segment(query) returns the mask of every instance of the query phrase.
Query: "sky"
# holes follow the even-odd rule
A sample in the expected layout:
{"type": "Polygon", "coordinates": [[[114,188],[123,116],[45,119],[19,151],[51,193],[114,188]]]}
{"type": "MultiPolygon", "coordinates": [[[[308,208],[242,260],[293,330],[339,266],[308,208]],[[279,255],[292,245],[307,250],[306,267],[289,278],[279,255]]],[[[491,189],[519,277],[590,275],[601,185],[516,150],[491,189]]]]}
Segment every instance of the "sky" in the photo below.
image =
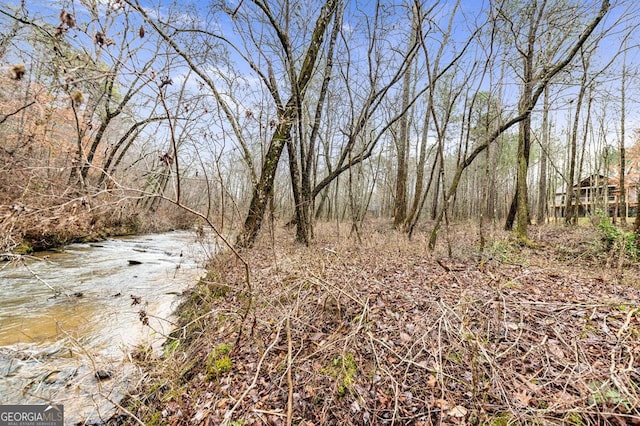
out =
{"type": "MultiPolygon", "coordinates": [[[[593,109],[594,114],[607,114],[610,140],[616,139],[615,123],[619,116],[619,81],[616,77],[611,79],[603,77],[598,80],[597,89],[602,102],[593,109]]],[[[76,11],[79,25],[87,24],[91,18],[89,14],[81,12],[79,1],[24,0],[30,17],[45,20],[57,24],[60,7],[76,11]]],[[[461,0],[462,15],[456,18],[452,37],[460,49],[474,23],[483,19],[482,11],[488,7],[490,1],[480,0],[461,0]]],[[[177,11],[171,15],[173,24],[180,24],[180,17],[186,18],[187,5],[191,5],[204,16],[208,2],[145,0],[141,3],[159,13],[155,16],[166,16],[167,10],[177,5],[177,11]]],[[[345,33],[350,32],[356,37],[365,29],[363,21],[356,25],[356,17],[364,15],[372,15],[374,3],[369,1],[349,1],[344,26],[345,33]]],[[[553,106],[555,124],[558,128],[567,127],[569,112],[574,111],[571,101],[576,98],[576,88],[572,87],[555,94],[553,106]]],[[[627,82],[627,126],[630,130],[640,126],[640,95],[636,88],[640,86],[636,75],[631,75],[627,82]]],[[[624,21],[623,30],[633,25],[637,25],[638,5],[628,0],[619,2],[614,1],[614,8],[604,23],[620,20],[624,21]]],[[[623,35],[622,31],[609,34],[602,42],[592,64],[594,69],[610,60],[618,48],[623,35]]],[[[243,60],[231,55],[235,70],[242,76],[248,89],[260,87],[260,81],[243,60]]],[[[637,73],[640,59],[638,45],[639,38],[636,30],[628,42],[627,64],[628,70],[637,73]]],[[[518,81],[503,85],[505,109],[514,112],[519,91],[518,81]]],[[[434,24],[444,28],[447,24],[448,14],[455,3],[449,0],[443,0],[436,8],[437,14],[433,20],[434,24]]],[[[236,43],[239,39],[234,34],[231,20],[215,20],[215,26],[207,29],[219,32],[236,43]]],[[[189,74],[183,64],[172,70],[173,85],[171,89],[175,91],[189,74]]],[[[87,42],[98,27],[92,24],[85,34],[74,35],[86,48],[93,49],[93,45],[87,42]]],[[[359,55],[363,64],[367,59],[367,41],[360,38],[360,47],[351,51],[353,56],[359,55]]],[[[248,90],[242,99],[237,99],[238,107],[250,109],[252,104],[257,105],[257,98],[252,99],[248,90]]],[[[222,83],[224,78],[214,75],[225,70],[225,66],[219,65],[207,68],[215,81],[222,83]]],[[[116,9],[114,0],[100,0],[101,10],[116,9]]],[[[384,2],[386,10],[398,10],[398,2],[384,2]]],[[[145,60],[144,55],[155,54],[152,50],[138,52],[142,64],[145,60]]],[[[123,26],[117,23],[107,31],[115,31],[114,39],[123,26]]],[[[10,7],[17,7],[20,1],[4,1],[0,3],[10,7]]],[[[131,23],[135,28],[141,22],[139,16],[131,16],[131,23]]],[[[148,40],[149,35],[145,40],[131,39],[132,48],[148,40]]],[[[198,84],[195,78],[189,83],[191,89],[195,91],[198,84]]],[[[394,29],[398,34],[409,29],[402,25],[394,29]]],[[[519,67],[517,61],[511,61],[507,67],[519,67]]],[[[227,5],[234,9],[238,3],[230,0],[227,5]]],[[[615,67],[620,68],[620,60],[617,58],[615,67]]],[[[595,7],[599,1],[588,1],[595,7]]],[[[397,46],[389,47],[402,49],[400,41],[397,46]]],[[[145,24],[148,35],[152,30],[145,24]]],[[[479,87],[493,89],[485,84],[479,87]]],[[[157,74],[161,73],[163,69],[156,69],[157,74]]],[[[394,20],[389,18],[388,22],[392,25],[394,20]]],[[[261,97],[264,90],[256,93],[261,97]]],[[[448,58],[446,53],[443,62],[448,58]]]]}

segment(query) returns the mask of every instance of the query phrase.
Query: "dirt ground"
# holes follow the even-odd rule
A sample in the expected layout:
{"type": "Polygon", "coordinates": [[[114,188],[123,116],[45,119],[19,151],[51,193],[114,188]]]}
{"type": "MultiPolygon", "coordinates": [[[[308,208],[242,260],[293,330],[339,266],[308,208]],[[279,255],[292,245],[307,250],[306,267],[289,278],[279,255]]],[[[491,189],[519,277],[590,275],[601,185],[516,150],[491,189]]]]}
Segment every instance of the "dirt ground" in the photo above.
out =
{"type": "Polygon", "coordinates": [[[481,252],[478,228],[463,224],[442,233],[436,252],[427,250],[428,234],[417,233],[410,241],[384,224],[369,223],[363,229],[360,241],[349,233],[349,226],[317,225],[315,242],[308,248],[293,243],[290,231],[267,232],[256,247],[241,254],[249,269],[248,281],[243,261],[226,252],[211,262],[209,275],[188,295],[181,309],[181,325],[166,344],[164,357],[153,359],[143,347],[136,355],[147,372],[141,387],[127,401],[128,412],[115,420],[123,423],[213,425],[351,425],[510,424],[640,425],[640,266],[637,260],[606,250],[599,233],[592,227],[543,226],[530,231],[536,247],[521,247],[508,234],[496,229],[485,231],[486,242],[481,252]]]}

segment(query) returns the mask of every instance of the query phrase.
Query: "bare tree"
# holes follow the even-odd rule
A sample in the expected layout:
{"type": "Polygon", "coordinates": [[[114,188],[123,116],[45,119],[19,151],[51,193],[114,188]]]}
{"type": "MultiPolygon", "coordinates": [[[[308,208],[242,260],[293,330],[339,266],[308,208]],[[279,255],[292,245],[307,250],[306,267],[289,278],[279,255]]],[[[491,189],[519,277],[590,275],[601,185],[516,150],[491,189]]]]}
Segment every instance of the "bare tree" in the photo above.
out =
{"type": "MultiPolygon", "coordinates": [[[[410,121],[408,104],[410,100],[412,77],[411,73],[412,65],[409,60],[403,80],[401,108],[405,112],[398,123],[399,130],[396,138],[397,160],[396,185],[394,207],[394,226],[398,227],[404,223],[406,219],[407,207],[407,188],[408,166],[409,144],[410,131],[409,127],[410,121]]],[[[412,9],[412,19],[411,30],[407,50],[407,54],[409,57],[416,44],[418,25],[420,19],[418,6],[414,5],[412,9]]]]}
{"type": "Polygon", "coordinates": [[[577,197],[575,191],[576,172],[577,144],[578,128],[580,120],[580,116],[585,95],[587,88],[587,82],[590,54],[582,49],[581,54],[582,74],[580,87],[575,105],[575,114],[573,118],[573,123],[569,147],[570,153],[569,160],[569,168],[567,186],[567,194],[565,202],[565,223],[577,223],[577,197]]]}
{"type": "MultiPolygon", "coordinates": [[[[276,170],[284,146],[288,144],[291,157],[290,162],[293,177],[294,197],[298,203],[302,201],[299,196],[301,183],[296,178],[299,174],[296,168],[296,156],[293,150],[294,146],[291,140],[292,127],[300,113],[300,106],[306,94],[306,90],[313,75],[313,71],[322,46],[326,31],[337,10],[338,0],[328,0],[323,6],[317,20],[307,47],[301,67],[298,71],[294,70],[294,60],[291,56],[286,59],[290,68],[291,88],[291,96],[286,103],[280,102],[278,89],[270,83],[272,93],[278,105],[279,120],[265,156],[259,181],[255,187],[243,229],[238,237],[238,245],[246,247],[253,245],[260,229],[266,210],[268,201],[272,195],[276,170]]],[[[276,21],[272,11],[266,3],[257,2],[259,6],[267,16],[278,35],[283,48],[286,54],[290,55],[291,47],[288,36],[276,21]]],[[[297,204],[297,215],[304,221],[308,221],[308,215],[302,212],[304,207],[297,204]]],[[[308,237],[308,231],[299,228],[298,238],[305,242],[308,237]]]]}
{"type": "MultiPolygon", "coordinates": [[[[526,98],[522,97],[518,108],[519,112],[517,116],[507,121],[488,137],[485,142],[477,146],[474,150],[470,152],[458,166],[449,189],[445,205],[441,208],[436,222],[430,236],[429,247],[434,249],[439,229],[446,209],[457,189],[463,172],[477,157],[481,153],[503,133],[511,127],[524,121],[530,117],[532,111],[545,88],[555,76],[569,64],[580,50],[609,10],[610,4],[609,0],[603,0],[599,10],[595,17],[586,25],[575,42],[566,46],[564,53],[555,55],[556,61],[545,65],[537,78],[533,80],[535,84],[531,90],[531,95],[526,98]]],[[[516,199],[523,200],[524,206],[521,206],[519,217],[522,223],[522,228],[516,233],[523,241],[527,241],[528,209],[525,194],[519,194],[516,199]]],[[[526,146],[523,134],[519,144],[519,154],[518,168],[519,174],[526,180],[527,158],[526,146]]],[[[520,185],[526,185],[526,181],[520,185]]]]}
{"type": "Polygon", "coordinates": [[[547,217],[548,177],[547,179],[548,160],[549,138],[550,131],[549,116],[550,101],[549,100],[549,87],[547,86],[544,91],[543,106],[542,131],[541,139],[539,142],[541,150],[540,157],[538,191],[537,218],[537,224],[541,224],[545,223],[547,217]]]}
{"type": "Polygon", "coordinates": [[[625,146],[626,114],[626,87],[627,69],[626,65],[627,55],[626,45],[623,54],[623,60],[621,80],[620,98],[621,106],[620,137],[619,144],[619,191],[618,210],[620,217],[620,221],[623,225],[627,223],[627,206],[626,193],[625,176],[627,172],[626,169],[626,150],[625,146]]]}
{"type": "MultiPolygon", "coordinates": [[[[435,58],[431,59],[430,48],[427,44],[427,38],[433,27],[424,24],[423,19],[419,21],[420,25],[419,32],[421,48],[425,58],[425,71],[427,75],[429,89],[425,96],[427,97],[418,156],[413,200],[406,219],[406,230],[412,229],[417,221],[425,199],[430,189],[436,167],[432,167],[426,190],[423,192],[425,170],[428,157],[428,144],[432,105],[434,101],[434,94],[438,81],[448,69],[452,67],[460,57],[458,57],[441,67],[441,62],[445,51],[449,46],[456,16],[461,2],[457,1],[450,14],[447,26],[438,39],[439,44],[435,58]]],[[[467,45],[469,45],[477,31],[468,40],[467,45]]],[[[436,2],[428,12],[433,11],[437,4],[436,2]]]]}

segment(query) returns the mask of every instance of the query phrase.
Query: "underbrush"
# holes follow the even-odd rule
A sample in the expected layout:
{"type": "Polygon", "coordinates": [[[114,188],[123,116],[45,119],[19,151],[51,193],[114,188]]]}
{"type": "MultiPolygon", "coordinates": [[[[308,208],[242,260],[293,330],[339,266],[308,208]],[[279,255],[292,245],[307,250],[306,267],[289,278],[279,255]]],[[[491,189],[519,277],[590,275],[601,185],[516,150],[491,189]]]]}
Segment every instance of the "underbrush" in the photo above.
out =
{"type": "MultiPolygon", "coordinates": [[[[452,235],[456,245],[455,258],[426,251],[427,235],[418,235],[411,241],[392,231],[373,231],[358,245],[347,234],[326,226],[315,231],[319,238],[310,248],[290,244],[276,231],[277,247],[269,244],[270,237],[242,255],[251,260],[251,294],[246,290],[242,263],[228,254],[220,255],[210,267],[210,273],[184,300],[180,325],[168,342],[163,359],[147,360],[148,378],[128,402],[129,409],[144,424],[312,425],[327,424],[496,424],[637,424],[640,417],[640,302],[636,287],[620,285],[608,271],[591,267],[591,259],[576,257],[567,262],[575,242],[581,247],[592,244],[593,233],[570,237],[572,231],[540,231],[540,248],[512,247],[507,237],[495,235],[489,246],[495,255],[478,256],[477,242],[469,233],[452,235]],[[554,247],[560,240],[566,245],[561,251],[554,247]]],[[[625,271],[631,282],[640,279],[637,265],[625,271]]]]}
{"type": "Polygon", "coordinates": [[[609,218],[599,211],[596,216],[596,226],[601,235],[605,251],[615,254],[621,257],[627,257],[631,260],[640,260],[640,246],[635,233],[623,229],[613,224],[609,218]]]}
{"type": "Polygon", "coordinates": [[[113,200],[97,200],[90,207],[83,197],[50,206],[35,203],[31,205],[16,204],[9,206],[0,204],[0,253],[28,254],[37,251],[45,250],[76,242],[93,242],[102,240],[110,236],[119,236],[191,228],[195,221],[193,217],[174,206],[168,206],[153,214],[141,210],[131,204],[120,204],[113,200]]]}

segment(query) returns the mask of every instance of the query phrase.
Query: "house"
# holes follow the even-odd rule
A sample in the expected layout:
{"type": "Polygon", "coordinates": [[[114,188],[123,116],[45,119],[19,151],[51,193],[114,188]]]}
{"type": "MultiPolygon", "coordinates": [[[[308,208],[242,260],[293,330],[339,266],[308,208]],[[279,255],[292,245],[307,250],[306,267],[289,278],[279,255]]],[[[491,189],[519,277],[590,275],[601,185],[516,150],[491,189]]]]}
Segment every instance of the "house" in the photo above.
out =
{"type": "MultiPolygon", "coordinates": [[[[619,210],[620,191],[619,190],[619,179],[616,177],[609,177],[599,174],[593,174],[581,180],[573,186],[575,193],[575,198],[572,204],[577,210],[577,217],[584,217],[594,214],[599,210],[605,212],[611,217],[619,217],[623,215],[619,210]]],[[[640,177],[640,173],[637,169],[633,171],[629,170],[625,177],[626,212],[627,216],[635,216],[638,205],[638,192],[640,177]]],[[[566,188],[562,188],[556,192],[554,202],[554,217],[565,217],[566,192],[566,188]]]]}

